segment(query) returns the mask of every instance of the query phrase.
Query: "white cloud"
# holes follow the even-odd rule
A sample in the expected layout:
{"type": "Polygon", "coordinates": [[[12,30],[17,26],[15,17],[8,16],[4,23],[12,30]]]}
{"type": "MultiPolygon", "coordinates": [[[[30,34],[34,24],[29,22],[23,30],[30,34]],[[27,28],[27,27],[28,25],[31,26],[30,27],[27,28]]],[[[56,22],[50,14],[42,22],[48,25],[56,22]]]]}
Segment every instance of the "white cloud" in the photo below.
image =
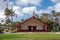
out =
{"type": "Polygon", "coordinates": [[[44,9],[39,10],[40,13],[50,13],[53,9],[52,5],[51,7],[50,5],[48,8],[44,10],[44,9]]]}
{"type": "Polygon", "coordinates": [[[48,6],[48,8],[44,10],[42,9],[41,8],[40,13],[51,13],[52,10],[55,10],[56,12],[60,12],[60,3],[57,3],[53,6],[48,6]]]}
{"type": "Polygon", "coordinates": [[[17,6],[14,6],[14,9],[16,9],[15,13],[19,15],[18,16],[30,15],[34,14],[32,13],[35,12],[35,14],[40,14],[39,11],[38,12],[36,6],[27,7],[21,8],[17,6]]]}
{"type": "Polygon", "coordinates": [[[26,14],[32,14],[35,10],[36,12],[36,7],[34,6],[30,7],[27,7],[23,8],[22,12],[26,14]]]}
{"type": "MultiPolygon", "coordinates": [[[[4,15],[4,11],[6,7],[6,1],[2,0],[0,0],[0,18],[5,18],[7,16],[4,15]]],[[[8,4],[9,4],[9,1],[7,0],[8,4]]],[[[9,6],[11,5],[7,5],[9,6]]],[[[9,7],[9,8],[10,8],[11,7],[9,7]]]]}
{"type": "Polygon", "coordinates": [[[0,11],[0,18],[5,18],[4,11],[0,11]]]}
{"type": "Polygon", "coordinates": [[[6,7],[6,2],[5,2],[2,0],[0,0],[0,10],[4,10],[6,7]]]}
{"type": "Polygon", "coordinates": [[[40,9],[42,10],[39,10],[40,13],[46,13],[46,10],[40,9]]]}
{"type": "Polygon", "coordinates": [[[60,0],[50,0],[54,3],[56,3],[60,2],[60,0]]]}
{"type": "MultiPolygon", "coordinates": [[[[34,10],[37,14],[38,12],[35,6],[30,7],[26,7],[22,8],[18,6],[15,6],[13,5],[13,10],[17,10],[15,12],[15,14],[18,14],[18,16],[24,16],[24,14],[32,14],[32,13],[34,10]]],[[[41,5],[39,4],[43,1],[41,0],[16,0],[19,5],[26,5],[30,4],[35,5],[41,5]]],[[[3,11],[6,7],[6,2],[3,2],[3,0],[0,0],[0,18],[4,18],[3,19],[7,16],[4,15],[4,11],[3,11]]],[[[8,2],[9,6],[8,5],[9,8],[12,7],[11,4],[13,4],[13,2],[10,2],[10,4],[8,2]]]]}
{"type": "MultiPolygon", "coordinates": [[[[52,10],[54,10],[58,12],[60,11],[60,3],[56,3],[54,6],[48,6],[48,8],[44,10],[42,9],[41,9],[38,11],[37,12],[36,6],[27,7],[21,8],[18,6],[13,6],[13,9],[17,11],[14,12],[20,16],[24,16],[24,14],[27,14],[32,15],[32,14],[35,10],[36,14],[40,14],[39,15],[42,13],[51,13],[52,10]]],[[[26,0],[19,0],[21,1],[28,2],[29,0],[24,1],[26,0]]],[[[28,5],[27,2],[26,4],[28,5]]]]}
{"type": "Polygon", "coordinates": [[[60,3],[58,3],[55,5],[54,6],[55,11],[60,12],[60,3]]]}
{"type": "Polygon", "coordinates": [[[13,6],[13,12],[14,10],[16,15],[17,14],[19,16],[23,16],[22,9],[21,7],[17,6],[13,6]]]}
{"type": "MultiPolygon", "coordinates": [[[[9,9],[13,8],[13,10],[14,10],[16,14],[18,14],[18,16],[23,16],[23,14],[21,14],[20,10],[21,12],[21,8],[19,6],[15,6],[14,7],[13,2],[9,2],[11,3],[7,3],[9,4],[8,7],[9,9]],[[16,10],[17,11],[15,11],[15,10],[16,10]]],[[[5,18],[4,11],[3,11],[6,7],[6,2],[5,2],[2,0],[0,0],[0,15],[1,13],[0,18],[5,18]]]]}
{"type": "MultiPolygon", "coordinates": [[[[4,20],[5,23],[5,20],[6,16],[4,14],[4,10],[6,7],[6,2],[5,2],[2,0],[0,0],[0,23],[2,23],[1,20],[4,20]]],[[[20,10],[21,10],[19,6],[14,6],[13,4],[13,10],[17,10],[15,12],[15,14],[18,14],[18,16],[23,16],[23,14],[21,14],[20,10]]],[[[10,4],[8,6],[9,9],[12,9],[9,7],[12,7],[11,3],[12,4],[14,3],[10,2],[10,4]]]]}
{"type": "Polygon", "coordinates": [[[4,15],[4,11],[2,11],[0,10],[0,23],[3,24],[5,23],[5,21],[6,16],[4,15]],[[4,22],[1,21],[2,19],[4,22]]]}
{"type": "Polygon", "coordinates": [[[56,10],[54,11],[59,12],[60,12],[60,3],[57,3],[53,6],[49,6],[48,8],[49,10],[48,11],[56,10]]]}
{"type": "Polygon", "coordinates": [[[13,6],[13,10],[17,10],[21,8],[18,6],[13,6]]]}
{"type": "Polygon", "coordinates": [[[30,4],[33,5],[41,5],[42,0],[16,0],[18,6],[19,5],[24,5],[22,6],[30,4]]]}
{"type": "Polygon", "coordinates": [[[24,16],[24,14],[20,11],[22,10],[16,10],[15,13],[16,14],[19,16],[24,16]]]}
{"type": "Polygon", "coordinates": [[[9,2],[11,3],[8,3],[8,8],[11,9],[13,8],[13,2],[9,2]]]}

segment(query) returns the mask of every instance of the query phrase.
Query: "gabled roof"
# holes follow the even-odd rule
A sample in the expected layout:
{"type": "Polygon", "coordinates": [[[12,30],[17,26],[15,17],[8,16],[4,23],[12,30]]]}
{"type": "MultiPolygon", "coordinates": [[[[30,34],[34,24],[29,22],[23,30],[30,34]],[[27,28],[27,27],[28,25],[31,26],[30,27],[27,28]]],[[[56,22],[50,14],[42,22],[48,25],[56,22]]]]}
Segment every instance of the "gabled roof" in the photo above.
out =
{"type": "Polygon", "coordinates": [[[32,17],[28,19],[21,23],[20,24],[20,25],[23,24],[31,19],[35,19],[39,21],[41,23],[45,25],[47,25],[47,24],[43,22],[38,18],[34,16],[32,16],[32,17]]]}

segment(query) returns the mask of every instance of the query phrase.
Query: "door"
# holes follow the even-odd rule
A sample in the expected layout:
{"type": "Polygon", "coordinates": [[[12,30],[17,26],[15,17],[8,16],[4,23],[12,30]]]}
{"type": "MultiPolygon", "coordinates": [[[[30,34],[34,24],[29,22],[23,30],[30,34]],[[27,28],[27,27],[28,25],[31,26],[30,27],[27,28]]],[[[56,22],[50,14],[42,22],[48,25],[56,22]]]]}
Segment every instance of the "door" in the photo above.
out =
{"type": "Polygon", "coordinates": [[[36,30],[36,26],[28,26],[28,30],[31,31],[35,31],[36,30]]]}
{"type": "Polygon", "coordinates": [[[31,31],[31,27],[27,27],[29,28],[29,31],[31,31]]]}
{"type": "Polygon", "coordinates": [[[33,31],[36,31],[36,26],[34,26],[33,29],[33,31]]]}

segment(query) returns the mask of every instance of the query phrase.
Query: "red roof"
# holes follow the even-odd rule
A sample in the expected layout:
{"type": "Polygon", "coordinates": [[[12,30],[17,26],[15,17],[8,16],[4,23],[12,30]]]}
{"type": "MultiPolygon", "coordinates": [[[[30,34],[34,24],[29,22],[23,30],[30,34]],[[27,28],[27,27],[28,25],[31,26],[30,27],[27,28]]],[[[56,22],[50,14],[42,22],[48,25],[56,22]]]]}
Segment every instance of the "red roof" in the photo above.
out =
{"type": "Polygon", "coordinates": [[[20,25],[23,24],[31,19],[35,19],[39,21],[39,22],[46,25],[49,25],[43,22],[38,18],[37,18],[34,16],[32,16],[32,17],[28,19],[21,23],[20,24],[20,25]]]}

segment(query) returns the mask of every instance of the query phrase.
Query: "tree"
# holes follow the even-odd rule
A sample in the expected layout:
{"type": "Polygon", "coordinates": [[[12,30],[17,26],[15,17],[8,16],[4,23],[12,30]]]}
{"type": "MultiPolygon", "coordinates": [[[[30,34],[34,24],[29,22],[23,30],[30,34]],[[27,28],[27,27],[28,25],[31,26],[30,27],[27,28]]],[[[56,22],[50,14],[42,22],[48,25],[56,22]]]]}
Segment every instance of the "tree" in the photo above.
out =
{"type": "Polygon", "coordinates": [[[17,14],[14,14],[14,11],[11,9],[6,8],[5,11],[6,18],[9,19],[10,16],[12,20],[13,23],[13,16],[16,16],[17,18],[17,14]]]}
{"type": "Polygon", "coordinates": [[[6,20],[6,24],[10,23],[11,21],[12,20],[8,19],[6,20]]]}
{"type": "Polygon", "coordinates": [[[41,22],[42,21],[47,24],[49,25],[49,30],[48,28],[49,32],[52,31],[53,31],[53,26],[54,22],[50,20],[44,19],[46,18],[41,18],[41,22]]]}
{"type": "Polygon", "coordinates": [[[51,15],[47,13],[42,13],[42,16],[40,17],[41,21],[42,21],[49,25],[49,31],[52,31],[53,30],[53,26],[54,22],[55,21],[51,20],[50,16],[51,18],[51,15]],[[49,20],[49,18],[50,18],[50,19],[49,20]]]}
{"type": "Polygon", "coordinates": [[[58,16],[60,16],[60,13],[53,10],[52,13],[52,17],[55,17],[55,22],[54,20],[55,23],[53,27],[53,30],[58,31],[58,27],[59,21],[57,17],[58,16]]]}
{"type": "Polygon", "coordinates": [[[41,14],[40,19],[43,19],[41,20],[45,22],[51,19],[48,18],[50,18],[50,14],[46,13],[42,13],[42,16],[41,14]]]}
{"type": "MultiPolygon", "coordinates": [[[[11,13],[12,13],[10,9],[6,8],[5,11],[6,19],[9,20],[9,17],[11,13]]],[[[7,22],[7,21],[6,20],[6,22],[7,22]]]]}
{"type": "MultiPolygon", "coordinates": [[[[6,24],[12,23],[11,24],[10,26],[13,28],[14,28],[13,19],[14,16],[18,17],[17,16],[17,14],[13,14],[16,12],[12,10],[14,9],[13,8],[9,9],[8,6],[7,0],[3,0],[6,1],[6,6],[7,8],[5,10],[6,20],[6,24]],[[10,18],[11,18],[11,19],[10,20],[10,18]]],[[[9,25],[8,24],[8,26],[9,26],[9,25]]]]}
{"type": "Polygon", "coordinates": [[[10,16],[12,21],[10,22],[13,22],[13,18],[14,16],[17,17],[17,14],[14,14],[14,11],[12,9],[11,12],[9,16],[10,16]]]}
{"type": "Polygon", "coordinates": [[[14,29],[13,17],[16,16],[17,18],[17,14],[14,14],[14,11],[12,9],[8,9],[8,7],[5,11],[6,19],[7,17],[6,24],[9,24],[8,27],[9,25],[12,27],[10,28],[14,29]],[[11,20],[8,18],[11,17],[11,20]],[[11,23],[11,26],[10,24],[8,23],[11,23]]]}

